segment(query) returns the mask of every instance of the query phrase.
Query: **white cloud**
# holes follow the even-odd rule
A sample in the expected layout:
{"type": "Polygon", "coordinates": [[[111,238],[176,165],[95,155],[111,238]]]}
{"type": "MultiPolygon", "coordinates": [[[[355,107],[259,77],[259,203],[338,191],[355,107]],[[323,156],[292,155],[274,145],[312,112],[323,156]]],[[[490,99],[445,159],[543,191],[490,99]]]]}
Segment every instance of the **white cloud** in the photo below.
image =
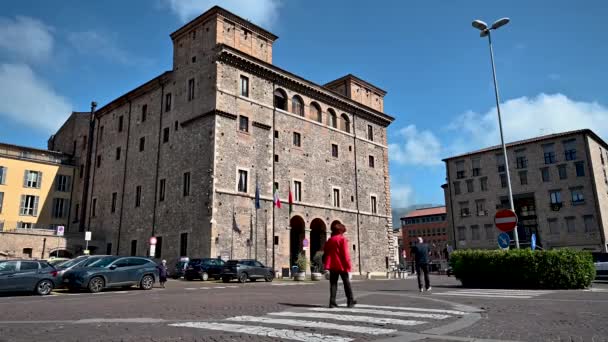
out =
{"type": "MultiPolygon", "coordinates": [[[[506,143],[542,135],[580,129],[589,128],[604,138],[608,133],[608,108],[594,102],[583,102],[573,100],[562,94],[546,94],[542,93],[533,98],[522,97],[506,101],[501,106],[501,113],[506,143]]],[[[484,113],[468,112],[463,114],[450,124],[449,129],[457,132],[449,135],[454,137],[446,151],[451,155],[470,151],[498,144],[500,140],[496,111],[495,107],[484,113]]]]}
{"type": "Polygon", "coordinates": [[[281,4],[281,0],[225,0],[221,1],[217,0],[162,0],[179,17],[182,22],[186,22],[198,16],[215,5],[218,5],[260,26],[267,28],[271,27],[278,17],[278,11],[281,4]]]}
{"type": "Polygon", "coordinates": [[[414,124],[403,128],[398,131],[399,141],[389,144],[389,155],[390,159],[397,163],[407,165],[418,165],[433,166],[441,164],[440,156],[441,150],[441,145],[438,139],[432,132],[427,130],[419,131],[414,124]]]}
{"type": "Polygon", "coordinates": [[[2,94],[2,101],[0,101],[0,116],[2,116],[48,133],[53,132],[60,127],[66,117],[73,109],[67,99],[59,95],[48,85],[42,80],[35,75],[31,68],[23,64],[0,64],[0,94],[2,94]]]}
{"type": "Polygon", "coordinates": [[[21,60],[39,62],[49,58],[53,51],[54,39],[51,33],[53,29],[40,21],[29,17],[19,16],[14,18],[0,17],[0,48],[9,52],[9,54],[21,60]]]}
{"type": "Polygon", "coordinates": [[[400,184],[396,184],[391,186],[391,204],[392,208],[404,208],[410,205],[414,204],[414,192],[411,186],[407,185],[400,184]]]}
{"type": "Polygon", "coordinates": [[[117,43],[112,39],[110,34],[102,32],[89,30],[90,31],[76,32],[72,32],[67,35],[67,39],[77,52],[85,55],[89,54],[98,57],[104,58],[110,61],[126,65],[137,65],[150,62],[148,60],[133,56],[125,50],[119,47],[117,43]]]}

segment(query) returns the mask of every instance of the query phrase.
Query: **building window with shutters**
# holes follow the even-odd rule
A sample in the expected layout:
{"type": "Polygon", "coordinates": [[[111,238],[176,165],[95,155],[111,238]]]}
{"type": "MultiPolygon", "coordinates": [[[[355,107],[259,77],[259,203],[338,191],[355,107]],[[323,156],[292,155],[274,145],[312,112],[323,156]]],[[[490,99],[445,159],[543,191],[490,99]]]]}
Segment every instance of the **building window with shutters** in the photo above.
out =
{"type": "Polygon", "coordinates": [[[495,155],[496,159],[497,170],[499,173],[506,172],[505,163],[504,155],[502,154],[497,154],[495,155]]]}
{"type": "Polygon", "coordinates": [[[564,152],[565,156],[565,160],[568,161],[575,160],[576,158],[576,139],[571,139],[563,142],[564,152]]]}
{"type": "Polygon", "coordinates": [[[596,230],[596,229],[593,217],[592,215],[586,215],[584,216],[583,216],[585,232],[588,233],[597,231],[596,230]]]}
{"type": "Polygon", "coordinates": [[[472,225],[471,228],[471,239],[475,241],[480,240],[480,230],[479,225],[472,225]]]}
{"type": "Polygon", "coordinates": [[[4,192],[0,192],[0,215],[2,212],[3,204],[4,196],[4,192]]]}
{"type": "Polygon", "coordinates": [[[466,239],[466,228],[463,226],[459,226],[458,228],[457,226],[458,240],[459,241],[465,241],[466,239]]]}
{"type": "Polygon", "coordinates": [[[575,221],[575,217],[566,217],[565,219],[567,231],[567,233],[571,234],[576,233],[575,221]]]}
{"type": "Polygon", "coordinates": [[[584,197],[582,189],[582,187],[578,187],[574,188],[571,188],[571,194],[572,204],[575,205],[583,204],[584,202],[584,197]]]}
{"type": "Polygon", "coordinates": [[[507,186],[507,180],[506,173],[502,173],[498,176],[500,176],[500,180],[501,186],[502,188],[506,188],[507,186]]]}
{"type": "Polygon", "coordinates": [[[475,158],[471,160],[472,164],[472,176],[475,177],[479,176],[481,175],[480,158],[475,158]]]}
{"type": "Polygon", "coordinates": [[[560,165],[558,166],[558,170],[559,178],[562,180],[567,179],[567,169],[565,163],[564,165],[560,165]]]}
{"type": "Polygon", "coordinates": [[[240,169],[238,170],[237,191],[240,192],[247,193],[248,191],[248,171],[240,169]]]}
{"type": "Polygon", "coordinates": [[[71,176],[63,175],[58,175],[56,176],[55,185],[55,190],[61,192],[67,192],[71,191],[71,176]]]}
{"type": "Polygon", "coordinates": [[[480,178],[480,187],[481,191],[488,191],[487,177],[482,177],[484,178],[480,178]]]}
{"type": "Polygon", "coordinates": [[[521,171],[519,172],[520,184],[522,185],[526,185],[528,184],[527,171],[521,171]]]}
{"type": "Polygon", "coordinates": [[[557,190],[558,191],[551,191],[550,194],[550,203],[553,204],[558,204],[558,205],[562,203],[561,195],[561,191],[557,190]]]}
{"type": "Polygon", "coordinates": [[[6,184],[6,180],[7,168],[3,166],[0,166],[0,185],[2,185],[6,184]]]}
{"type": "Polygon", "coordinates": [[[578,177],[583,177],[585,176],[584,163],[584,162],[580,161],[582,162],[577,162],[575,163],[576,175],[578,177]]]}
{"type": "Polygon", "coordinates": [[[552,143],[550,144],[546,144],[542,146],[543,150],[544,158],[544,163],[547,164],[552,164],[556,162],[555,149],[554,144],[552,143]]]}
{"type": "Polygon", "coordinates": [[[24,187],[29,188],[40,188],[41,186],[42,172],[36,171],[26,170],[24,176],[24,187]]]}
{"type": "Polygon", "coordinates": [[[52,217],[55,218],[62,218],[67,217],[69,208],[69,201],[68,199],[60,198],[55,198],[53,199],[52,210],[52,217]]]}
{"type": "Polygon", "coordinates": [[[453,182],[454,193],[455,195],[459,195],[461,193],[460,182],[453,182]]]}
{"type": "Polygon", "coordinates": [[[474,183],[472,179],[470,179],[466,181],[467,188],[467,192],[470,193],[474,192],[474,183]]]}
{"type": "Polygon", "coordinates": [[[20,215],[25,216],[37,216],[38,214],[38,208],[39,196],[27,195],[21,195],[20,215]]]}
{"type": "Polygon", "coordinates": [[[458,161],[454,164],[456,164],[456,177],[457,179],[461,179],[465,178],[465,162],[463,161],[458,161]]]}
{"type": "Polygon", "coordinates": [[[487,240],[494,240],[495,236],[495,230],[494,225],[490,224],[486,224],[484,225],[485,235],[487,240]]]}

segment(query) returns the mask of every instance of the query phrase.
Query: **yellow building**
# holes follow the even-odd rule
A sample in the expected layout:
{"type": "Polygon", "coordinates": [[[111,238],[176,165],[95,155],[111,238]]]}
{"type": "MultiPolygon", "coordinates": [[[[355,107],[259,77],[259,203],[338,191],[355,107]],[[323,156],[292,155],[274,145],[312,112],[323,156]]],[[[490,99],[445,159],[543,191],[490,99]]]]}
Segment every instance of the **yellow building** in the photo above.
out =
{"type": "Polygon", "coordinates": [[[55,230],[57,226],[67,226],[71,215],[70,204],[73,195],[72,186],[76,170],[71,156],[62,153],[32,148],[0,143],[0,231],[7,232],[23,229],[40,229],[55,230]]]}

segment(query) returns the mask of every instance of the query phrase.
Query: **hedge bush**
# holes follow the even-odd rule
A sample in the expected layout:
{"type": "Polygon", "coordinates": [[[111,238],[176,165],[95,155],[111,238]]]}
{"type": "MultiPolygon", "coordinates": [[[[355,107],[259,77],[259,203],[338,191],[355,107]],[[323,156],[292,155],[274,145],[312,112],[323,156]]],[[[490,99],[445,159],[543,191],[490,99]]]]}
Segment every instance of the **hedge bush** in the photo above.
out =
{"type": "Polygon", "coordinates": [[[533,251],[529,249],[520,249],[516,250],[458,250],[451,254],[450,261],[454,275],[466,287],[493,288],[532,289],[579,289],[588,287],[595,278],[595,269],[591,253],[569,249],[561,249],[541,251],[533,251]]]}

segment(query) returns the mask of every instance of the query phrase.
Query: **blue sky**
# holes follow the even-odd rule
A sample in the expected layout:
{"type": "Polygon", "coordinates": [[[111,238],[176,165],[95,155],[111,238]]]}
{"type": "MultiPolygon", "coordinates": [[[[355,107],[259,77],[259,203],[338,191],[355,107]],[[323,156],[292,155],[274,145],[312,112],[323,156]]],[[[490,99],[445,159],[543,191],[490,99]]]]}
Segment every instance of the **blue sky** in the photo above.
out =
{"type": "Polygon", "coordinates": [[[4,3],[0,19],[0,141],[45,148],[47,138],[63,121],[71,110],[87,111],[92,99],[102,105],[171,68],[172,49],[169,34],[188,20],[217,3],[279,35],[274,48],[274,64],[318,83],[325,83],[350,72],[388,91],[384,110],[396,118],[389,130],[393,207],[400,207],[417,203],[444,203],[440,185],[445,181],[445,168],[440,158],[497,143],[498,139],[487,42],[471,26],[471,21],[478,18],[490,22],[502,17],[510,17],[512,22],[494,33],[494,45],[507,141],[577,128],[592,128],[605,139],[608,135],[608,95],[605,84],[608,77],[608,48],[604,20],[608,15],[608,2],[592,0],[581,3],[561,0],[485,2],[477,1],[360,1],[232,0],[222,1],[198,0],[66,1],[56,2],[23,0],[4,3]]]}

